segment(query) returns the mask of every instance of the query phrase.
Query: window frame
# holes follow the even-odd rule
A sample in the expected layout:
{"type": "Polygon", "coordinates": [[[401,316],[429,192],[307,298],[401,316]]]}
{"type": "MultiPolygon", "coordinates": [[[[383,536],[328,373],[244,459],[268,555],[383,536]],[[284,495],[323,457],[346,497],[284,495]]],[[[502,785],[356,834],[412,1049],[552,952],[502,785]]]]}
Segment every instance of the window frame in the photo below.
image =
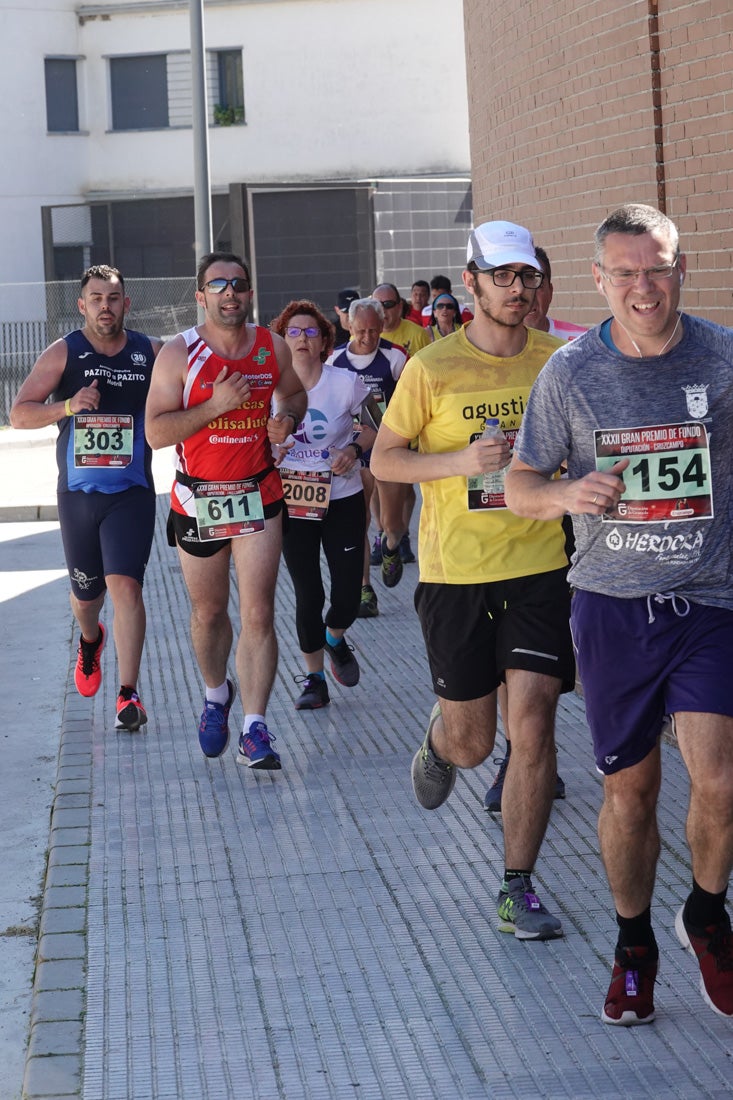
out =
{"type": "MultiPolygon", "coordinates": [[[[80,112],[79,61],[83,60],[83,56],[77,55],[48,54],[44,56],[44,84],[46,115],[46,126],[48,134],[76,134],[81,132],[80,112]],[[49,84],[49,66],[53,64],[67,64],[73,68],[73,112],[76,123],[75,127],[61,126],[51,126],[51,119],[48,107],[59,102],[58,95],[52,95],[51,92],[59,93],[61,81],[52,89],[49,84]]],[[[63,89],[68,92],[69,88],[63,89]]]]}
{"type": "Polygon", "coordinates": [[[214,126],[246,125],[244,89],[243,47],[210,48],[207,52],[216,60],[216,101],[211,104],[214,126]],[[230,85],[229,75],[233,75],[236,86],[234,97],[238,102],[229,102],[228,86],[230,85]],[[236,67],[236,72],[227,75],[224,67],[228,58],[236,67]]]}
{"type": "MultiPolygon", "coordinates": [[[[168,79],[168,55],[170,51],[157,51],[148,53],[107,55],[108,71],[110,122],[110,131],[116,133],[124,133],[165,130],[170,129],[170,109],[168,79]],[[119,125],[129,120],[123,116],[130,106],[119,101],[119,79],[122,74],[122,62],[150,63],[154,59],[158,59],[163,71],[154,73],[156,83],[161,84],[165,98],[161,96],[158,102],[165,106],[165,122],[161,113],[152,119],[137,118],[134,125],[119,125]]],[[[135,110],[148,109],[137,104],[135,110]]],[[[139,81],[134,84],[139,90],[142,86],[139,81]]],[[[129,117],[134,118],[134,112],[130,111],[129,117]]]]}

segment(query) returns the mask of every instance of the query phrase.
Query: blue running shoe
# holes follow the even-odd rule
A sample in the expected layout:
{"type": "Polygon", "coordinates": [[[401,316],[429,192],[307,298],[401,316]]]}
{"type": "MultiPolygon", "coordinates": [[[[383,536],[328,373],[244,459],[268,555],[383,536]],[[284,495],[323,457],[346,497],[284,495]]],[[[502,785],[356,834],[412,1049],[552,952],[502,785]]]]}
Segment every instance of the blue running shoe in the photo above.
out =
{"type": "Polygon", "coordinates": [[[250,768],[276,770],[281,769],[281,760],[279,755],[272,746],[271,742],[277,739],[268,730],[264,722],[253,722],[246,734],[242,733],[239,739],[239,750],[237,758],[237,763],[246,765],[250,768]]]}
{"type": "Polygon", "coordinates": [[[229,697],[226,705],[206,700],[199,724],[199,742],[204,755],[210,758],[218,757],[226,750],[230,734],[228,724],[230,709],[236,695],[235,685],[227,679],[229,697]]]}

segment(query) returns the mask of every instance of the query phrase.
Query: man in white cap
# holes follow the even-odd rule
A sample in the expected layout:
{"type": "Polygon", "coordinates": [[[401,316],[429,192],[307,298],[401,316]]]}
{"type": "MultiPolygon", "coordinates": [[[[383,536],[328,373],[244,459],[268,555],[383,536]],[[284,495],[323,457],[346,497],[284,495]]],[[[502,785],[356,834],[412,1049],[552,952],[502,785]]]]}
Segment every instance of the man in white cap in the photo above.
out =
{"type": "Polygon", "coordinates": [[[407,363],[381,425],[371,458],[374,476],[392,482],[421,483],[423,498],[419,537],[420,580],[414,597],[424,636],[436,702],[423,743],[412,762],[412,781],[417,800],[425,809],[437,809],[451,794],[459,768],[475,768],[491,754],[496,730],[496,687],[505,680],[513,748],[502,797],[506,865],[497,900],[498,928],[528,941],[562,936],[562,925],[539,900],[530,880],[549,819],[556,777],[554,722],[558,695],[574,687],[574,663],[569,628],[568,566],[561,523],[522,520],[505,509],[502,477],[532,384],[547,359],[563,342],[524,325],[543,277],[529,230],[513,223],[496,221],[479,225],[470,235],[463,283],[475,302],[474,321],[415,354],[407,363]],[[417,451],[408,446],[417,437],[417,451]]]}

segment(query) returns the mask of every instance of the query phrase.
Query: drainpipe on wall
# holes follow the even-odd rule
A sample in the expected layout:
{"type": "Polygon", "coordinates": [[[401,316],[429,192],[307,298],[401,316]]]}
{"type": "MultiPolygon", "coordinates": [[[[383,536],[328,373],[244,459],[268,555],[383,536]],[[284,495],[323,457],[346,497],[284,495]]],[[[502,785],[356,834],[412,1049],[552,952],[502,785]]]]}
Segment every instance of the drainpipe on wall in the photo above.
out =
{"type": "Polygon", "coordinates": [[[664,154],[664,142],[662,108],[661,65],[659,38],[659,23],[658,0],[648,0],[648,29],[650,49],[650,67],[654,131],[655,166],[658,210],[666,214],[666,184],[664,154]]]}

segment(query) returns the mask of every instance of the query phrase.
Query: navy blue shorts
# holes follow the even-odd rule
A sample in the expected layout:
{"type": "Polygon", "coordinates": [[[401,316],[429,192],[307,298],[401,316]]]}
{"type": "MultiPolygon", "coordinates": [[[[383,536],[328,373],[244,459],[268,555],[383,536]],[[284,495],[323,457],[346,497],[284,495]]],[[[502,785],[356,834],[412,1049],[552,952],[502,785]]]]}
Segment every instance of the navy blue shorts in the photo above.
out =
{"type": "Polygon", "coordinates": [[[562,681],[561,691],[574,690],[575,669],[569,625],[570,592],[566,579],[567,567],[549,572],[501,581],[466,585],[419,583],[415,593],[415,605],[423,631],[435,694],[448,700],[463,701],[481,698],[493,692],[503,679],[506,669],[519,669],[551,676],[562,681]]]}
{"type": "Polygon", "coordinates": [[[665,715],[678,712],[711,713],[733,716],[733,611],[689,602],[680,598],[643,597],[624,600],[577,589],[571,604],[571,627],[598,771],[607,775],[638,764],[655,748],[665,715]]]}
{"type": "Polygon", "coordinates": [[[65,556],[73,593],[80,601],[92,601],[106,590],[105,577],[110,574],[132,577],[142,586],[154,534],[156,501],[154,490],[136,486],[117,493],[107,494],[98,492],[62,491],[57,493],[59,520],[65,556]]]}

